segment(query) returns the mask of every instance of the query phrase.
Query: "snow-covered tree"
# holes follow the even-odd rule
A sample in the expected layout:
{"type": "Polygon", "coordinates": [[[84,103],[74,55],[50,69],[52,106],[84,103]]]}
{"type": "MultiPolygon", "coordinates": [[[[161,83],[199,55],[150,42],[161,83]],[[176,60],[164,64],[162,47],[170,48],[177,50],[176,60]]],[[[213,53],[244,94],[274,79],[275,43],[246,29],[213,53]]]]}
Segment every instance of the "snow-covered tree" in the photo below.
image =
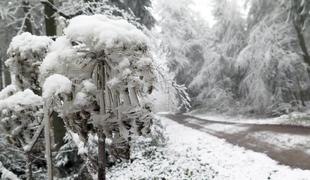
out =
{"type": "Polygon", "coordinates": [[[129,142],[132,135],[148,134],[152,123],[151,104],[147,99],[147,94],[151,93],[155,79],[152,58],[148,52],[147,37],[133,25],[121,19],[112,19],[106,16],[100,15],[92,16],[78,16],[70,20],[68,27],[64,30],[65,36],[58,38],[51,48],[41,67],[41,78],[44,83],[43,88],[43,97],[47,108],[51,108],[60,113],[64,120],[67,128],[78,134],[81,139],[86,143],[90,134],[95,133],[98,138],[98,164],[89,163],[89,169],[90,173],[96,173],[96,166],[98,170],[98,179],[103,178],[103,174],[105,167],[105,138],[111,139],[112,144],[109,145],[111,154],[118,158],[129,158],[129,142]]]}
{"type": "Polygon", "coordinates": [[[305,92],[309,89],[309,80],[307,70],[306,62],[303,62],[302,58],[297,51],[298,37],[294,35],[294,30],[292,25],[287,22],[287,10],[282,8],[279,3],[269,14],[265,14],[250,31],[248,45],[243,49],[239,56],[236,64],[241,77],[240,91],[240,95],[242,99],[242,103],[248,107],[248,111],[263,113],[269,113],[275,115],[289,112],[297,109],[304,105],[306,100],[305,92]]]}
{"type": "Polygon", "coordinates": [[[190,84],[190,88],[196,95],[194,100],[199,106],[208,108],[209,110],[214,109],[217,111],[227,111],[236,104],[234,100],[238,85],[234,65],[237,56],[245,44],[245,33],[244,20],[241,15],[240,11],[234,1],[220,0],[222,1],[214,1],[214,5],[213,12],[216,23],[212,28],[212,32],[211,36],[213,36],[212,40],[209,40],[209,46],[204,46],[204,52],[203,56],[204,62],[201,66],[201,69],[190,84]]]}
{"type": "Polygon", "coordinates": [[[289,19],[292,23],[296,32],[298,40],[298,43],[300,47],[304,61],[309,67],[310,65],[310,60],[309,47],[308,49],[309,44],[307,44],[306,39],[306,29],[309,28],[310,16],[310,2],[305,0],[291,0],[287,2],[287,0],[283,0],[283,4],[290,4],[286,7],[289,9],[289,19]]]}

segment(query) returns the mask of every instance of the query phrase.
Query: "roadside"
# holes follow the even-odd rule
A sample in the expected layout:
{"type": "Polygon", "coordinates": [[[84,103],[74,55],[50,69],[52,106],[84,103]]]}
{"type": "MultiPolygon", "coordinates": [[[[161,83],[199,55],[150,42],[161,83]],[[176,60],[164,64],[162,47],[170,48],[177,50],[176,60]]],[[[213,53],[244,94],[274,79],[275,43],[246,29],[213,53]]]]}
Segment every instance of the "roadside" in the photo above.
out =
{"type": "Polygon", "coordinates": [[[163,117],[159,117],[163,123],[164,127],[166,128],[165,133],[168,140],[165,146],[158,146],[146,145],[148,140],[140,139],[141,143],[137,143],[133,149],[132,154],[133,162],[121,163],[108,170],[108,179],[115,179],[119,180],[132,179],[162,179],[177,180],[181,179],[204,180],[280,180],[286,179],[291,180],[310,180],[310,170],[293,169],[287,166],[280,165],[265,154],[252,151],[229,143],[223,139],[197,129],[198,127],[204,128],[197,124],[184,122],[184,126],[180,121],[176,122],[168,118],[163,117]]]}
{"type": "Polygon", "coordinates": [[[263,153],[282,164],[287,165],[291,167],[305,169],[310,169],[310,128],[306,127],[290,125],[262,124],[247,124],[234,122],[212,121],[187,115],[180,115],[167,114],[165,116],[181,124],[215,136],[224,139],[231,144],[240,146],[254,151],[263,153]]]}

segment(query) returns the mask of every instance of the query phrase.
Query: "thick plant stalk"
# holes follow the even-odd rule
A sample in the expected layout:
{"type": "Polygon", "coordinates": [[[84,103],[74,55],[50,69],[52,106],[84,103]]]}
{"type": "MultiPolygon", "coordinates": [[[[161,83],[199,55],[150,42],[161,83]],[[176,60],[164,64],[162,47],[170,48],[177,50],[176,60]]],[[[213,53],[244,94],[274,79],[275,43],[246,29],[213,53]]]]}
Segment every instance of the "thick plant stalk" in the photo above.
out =
{"type": "MultiPolygon", "coordinates": [[[[98,180],[106,180],[106,164],[105,145],[105,135],[103,131],[103,128],[105,127],[99,127],[98,134],[98,180]]],[[[100,115],[103,116],[106,114],[106,109],[107,107],[106,100],[105,100],[107,96],[106,93],[105,80],[106,76],[104,64],[99,64],[98,68],[97,77],[97,86],[99,89],[99,97],[100,115]]]]}
{"type": "Polygon", "coordinates": [[[138,96],[136,92],[136,89],[135,88],[131,88],[129,92],[130,95],[130,99],[132,103],[132,105],[137,106],[141,105],[139,103],[139,101],[138,96]]]}
{"type": "Polygon", "coordinates": [[[98,133],[98,180],[106,180],[106,163],[105,146],[105,137],[106,139],[104,132],[101,130],[99,130],[98,133]]]}
{"type": "Polygon", "coordinates": [[[33,179],[32,172],[32,162],[31,153],[29,152],[26,153],[26,159],[27,157],[26,161],[27,159],[27,180],[32,180],[33,179]]]}
{"type": "Polygon", "coordinates": [[[45,103],[44,106],[44,114],[45,132],[45,142],[46,154],[47,166],[48,180],[53,180],[52,158],[51,147],[51,142],[50,131],[51,125],[49,111],[45,103]]]}

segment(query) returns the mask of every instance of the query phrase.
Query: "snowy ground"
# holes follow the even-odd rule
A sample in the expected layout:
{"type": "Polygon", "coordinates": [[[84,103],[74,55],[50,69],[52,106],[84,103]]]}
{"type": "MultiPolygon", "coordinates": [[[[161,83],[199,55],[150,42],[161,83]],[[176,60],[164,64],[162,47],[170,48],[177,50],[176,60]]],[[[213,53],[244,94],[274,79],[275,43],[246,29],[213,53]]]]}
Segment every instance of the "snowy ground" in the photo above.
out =
{"type": "Polygon", "coordinates": [[[117,165],[108,171],[108,179],[172,179],[198,179],[232,180],[281,180],[285,179],[290,180],[310,180],[310,170],[291,169],[290,167],[280,165],[275,161],[264,154],[255,152],[236,146],[230,144],[223,140],[203,132],[186,127],[166,118],[161,118],[166,129],[166,134],[168,138],[166,146],[161,147],[157,147],[150,145],[145,145],[145,142],[136,145],[133,152],[133,157],[136,159],[131,163],[117,165]]]}
{"type": "Polygon", "coordinates": [[[190,115],[199,118],[206,119],[212,121],[234,122],[240,123],[251,124],[281,124],[292,125],[305,126],[309,126],[310,128],[310,111],[308,112],[293,112],[287,115],[283,115],[279,117],[269,118],[251,118],[243,116],[229,116],[212,113],[198,113],[192,112],[188,114],[190,115]]]}

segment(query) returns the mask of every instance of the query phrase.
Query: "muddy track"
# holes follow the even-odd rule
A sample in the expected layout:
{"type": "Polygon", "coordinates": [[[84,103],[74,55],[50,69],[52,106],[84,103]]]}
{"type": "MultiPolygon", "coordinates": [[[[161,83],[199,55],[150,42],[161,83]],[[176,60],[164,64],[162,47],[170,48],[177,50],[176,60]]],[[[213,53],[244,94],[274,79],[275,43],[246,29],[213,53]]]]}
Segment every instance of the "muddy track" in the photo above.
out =
{"type": "Polygon", "coordinates": [[[271,158],[277,161],[281,164],[289,166],[293,168],[307,169],[310,170],[310,128],[308,127],[289,125],[274,125],[252,124],[248,124],[229,122],[212,121],[191,116],[187,115],[177,114],[169,114],[165,115],[161,115],[173,120],[178,123],[198,130],[215,136],[224,139],[231,144],[246,148],[254,151],[263,153],[267,155],[271,158]],[[255,135],[259,135],[267,132],[276,136],[281,136],[281,135],[286,137],[298,135],[297,137],[309,138],[309,142],[307,141],[300,143],[296,144],[292,147],[288,142],[272,143],[268,141],[268,137],[264,138],[259,138],[255,135]],[[224,129],[220,129],[214,128],[214,125],[227,126],[231,126],[239,128],[243,128],[243,130],[237,131],[228,131],[224,129]]]}

